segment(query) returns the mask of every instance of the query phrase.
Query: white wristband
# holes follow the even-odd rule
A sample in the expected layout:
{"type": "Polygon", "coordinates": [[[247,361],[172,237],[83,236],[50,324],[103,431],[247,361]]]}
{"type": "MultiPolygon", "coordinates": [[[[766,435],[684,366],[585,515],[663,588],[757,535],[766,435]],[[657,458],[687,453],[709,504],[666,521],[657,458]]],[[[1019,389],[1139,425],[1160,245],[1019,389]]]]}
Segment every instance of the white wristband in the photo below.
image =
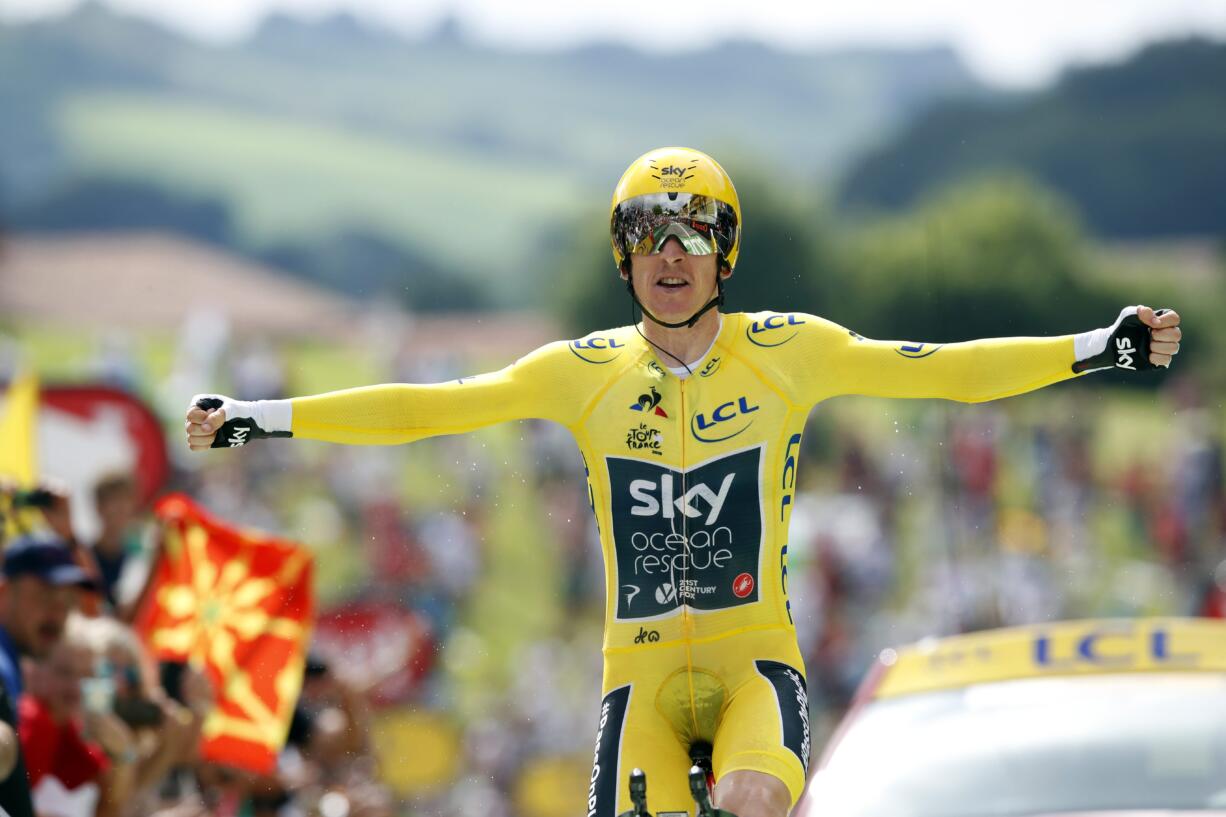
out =
{"type": "Polygon", "coordinates": [[[1115,321],[1111,326],[1081,333],[1074,336],[1075,361],[1082,361],[1103,353],[1106,349],[1110,338],[1125,317],[1137,314],[1138,306],[1131,306],[1123,309],[1115,321]]]}
{"type": "Polygon", "coordinates": [[[282,400],[266,400],[256,401],[254,404],[259,414],[253,416],[258,426],[268,432],[290,432],[292,428],[292,400],[284,399],[282,400]]]}
{"type": "Polygon", "coordinates": [[[203,394],[192,397],[192,405],[196,405],[200,399],[211,398],[220,400],[227,420],[236,419],[251,419],[259,429],[265,432],[290,432],[292,428],[292,400],[275,400],[243,401],[215,394],[203,394]]]}

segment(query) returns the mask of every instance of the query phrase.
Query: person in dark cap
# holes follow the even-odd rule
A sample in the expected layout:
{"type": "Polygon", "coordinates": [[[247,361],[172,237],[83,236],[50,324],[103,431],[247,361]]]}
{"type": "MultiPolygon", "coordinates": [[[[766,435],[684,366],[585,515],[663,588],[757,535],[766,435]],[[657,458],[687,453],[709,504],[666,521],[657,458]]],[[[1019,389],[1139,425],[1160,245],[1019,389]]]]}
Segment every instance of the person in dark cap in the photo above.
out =
{"type": "MultiPolygon", "coordinates": [[[[14,704],[23,690],[20,660],[22,655],[44,658],[62,637],[69,612],[77,605],[79,589],[93,587],[93,582],[74,560],[67,542],[52,534],[22,536],[12,541],[5,550],[0,568],[0,684],[0,721],[15,731],[18,726],[14,704]]],[[[25,765],[19,750],[11,773],[0,780],[0,808],[13,817],[33,814],[25,765]]]]}
{"type": "Polygon", "coordinates": [[[43,658],[62,636],[69,612],[78,605],[80,589],[92,589],[93,581],[75,561],[68,543],[52,534],[22,536],[12,541],[4,551],[0,577],[0,676],[11,699],[19,698],[22,688],[19,655],[43,658]]]}

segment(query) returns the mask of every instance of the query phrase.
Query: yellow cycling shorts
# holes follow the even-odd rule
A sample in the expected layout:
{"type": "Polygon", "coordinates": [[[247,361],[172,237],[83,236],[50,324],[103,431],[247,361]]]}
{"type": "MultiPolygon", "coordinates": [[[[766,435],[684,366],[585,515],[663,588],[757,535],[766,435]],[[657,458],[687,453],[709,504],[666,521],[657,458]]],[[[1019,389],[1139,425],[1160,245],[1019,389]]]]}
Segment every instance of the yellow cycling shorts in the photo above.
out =
{"type": "Polygon", "coordinates": [[[712,745],[715,780],[735,770],[754,770],[774,776],[788,786],[794,805],[804,787],[810,752],[807,690],[794,630],[770,627],[696,642],[651,643],[649,630],[643,629],[644,643],[623,650],[606,650],[602,702],[587,804],[588,817],[612,817],[631,808],[628,784],[630,771],[637,767],[646,773],[649,808],[655,815],[689,811],[694,803],[688,787],[691,745],[702,741],[712,745]]]}

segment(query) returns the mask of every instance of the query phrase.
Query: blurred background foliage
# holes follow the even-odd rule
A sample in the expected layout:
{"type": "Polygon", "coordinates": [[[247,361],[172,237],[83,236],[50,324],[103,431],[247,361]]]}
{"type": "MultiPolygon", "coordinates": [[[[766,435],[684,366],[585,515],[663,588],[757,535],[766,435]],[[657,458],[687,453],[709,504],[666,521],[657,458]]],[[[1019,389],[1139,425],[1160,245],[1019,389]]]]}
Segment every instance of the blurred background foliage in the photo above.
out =
{"type": "Polygon", "coordinates": [[[1065,332],[1106,322],[1118,302],[1195,292],[1197,305],[1219,302],[1226,202],[1226,44],[1194,39],[1157,43],[1118,63],[1070,69],[1050,87],[1022,94],[984,87],[949,49],[853,50],[798,54],[743,41],[678,55],[646,54],[607,44],[547,52],[506,52],[469,43],[452,21],[422,40],[409,40],[342,14],[310,22],[273,14],[244,41],[208,46],[93,3],[59,18],[0,26],[0,106],[9,113],[0,135],[0,224],[17,231],[167,229],[214,244],[359,298],[393,298],[416,311],[549,308],[576,332],[629,320],[604,248],[607,198],[616,176],[635,155],[660,144],[687,144],[710,151],[730,169],[745,202],[744,253],[728,298],[732,308],[818,310],[867,334],[950,340],[984,334],[1065,332]],[[686,75],[711,91],[712,104],[675,110],[647,88],[660,76],[686,75]],[[1213,279],[1181,282],[1169,269],[1191,242],[1216,268],[1213,279]]]}
{"type": "Polygon", "coordinates": [[[0,26],[0,104],[9,114],[0,133],[0,217],[12,230],[168,228],[360,297],[395,297],[415,309],[584,307],[585,325],[625,321],[616,309],[595,310],[571,276],[590,276],[605,225],[600,206],[629,159],[658,144],[693,144],[721,158],[742,190],[747,226],[741,278],[755,283],[728,293],[736,307],[819,308],[866,329],[929,337],[959,311],[970,335],[983,328],[964,307],[1015,292],[1020,315],[1061,292],[1073,329],[1096,304],[1088,276],[1097,244],[1194,239],[1219,252],[1226,224],[1226,44],[1193,39],[1155,44],[1119,64],[1077,67],[1040,92],[1003,92],[980,85],[948,48],[786,54],[749,41],[678,55],[644,54],[606,44],[539,53],[505,52],[468,43],[452,22],[422,40],[407,40],[343,14],[311,22],[275,15],[241,43],[209,46],[88,3],[61,18],[0,26]],[[676,109],[652,85],[655,76],[688,76],[708,92],[712,103],[676,109]],[[950,185],[973,184],[970,202],[950,185]]]}

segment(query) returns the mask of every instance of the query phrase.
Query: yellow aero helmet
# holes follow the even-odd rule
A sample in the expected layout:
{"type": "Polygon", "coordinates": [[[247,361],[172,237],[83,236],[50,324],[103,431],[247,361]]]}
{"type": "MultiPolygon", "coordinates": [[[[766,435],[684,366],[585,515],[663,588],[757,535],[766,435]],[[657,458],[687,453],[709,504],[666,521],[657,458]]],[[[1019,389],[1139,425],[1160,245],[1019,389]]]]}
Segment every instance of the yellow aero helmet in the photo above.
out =
{"type": "Polygon", "coordinates": [[[688,253],[695,255],[719,254],[730,270],[734,267],[739,253],[741,214],[738,196],[730,178],[721,166],[707,154],[689,148],[671,147],[653,150],[636,159],[625,172],[615,188],[610,211],[610,235],[615,263],[620,270],[630,254],[658,253],[667,239],[676,237],[688,253]]]}

